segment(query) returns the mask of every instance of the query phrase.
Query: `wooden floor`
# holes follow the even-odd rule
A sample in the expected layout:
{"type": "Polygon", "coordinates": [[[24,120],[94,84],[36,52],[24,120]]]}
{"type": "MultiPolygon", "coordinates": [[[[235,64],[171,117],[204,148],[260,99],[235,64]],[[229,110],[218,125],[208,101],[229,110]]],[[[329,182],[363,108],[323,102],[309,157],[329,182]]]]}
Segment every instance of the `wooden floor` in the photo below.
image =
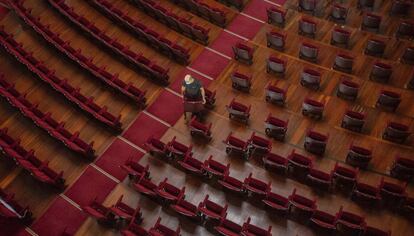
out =
{"type": "MultiPolygon", "coordinates": [[[[405,89],[414,68],[397,61],[405,48],[414,45],[412,41],[396,39],[393,35],[399,19],[386,14],[390,1],[381,1],[376,7],[378,13],[386,16],[379,36],[359,30],[361,15],[356,6],[356,0],[345,1],[351,8],[349,21],[345,27],[353,32],[349,49],[340,49],[329,44],[332,29],[337,26],[326,19],[329,7],[312,17],[318,21],[318,31],[314,40],[297,34],[298,21],[303,14],[296,11],[297,0],[288,0],[284,6],[289,10],[287,25],[282,29],[265,23],[249,43],[255,47],[253,66],[248,66],[231,59],[223,71],[210,84],[208,88],[217,91],[217,106],[206,116],[206,122],[212,122],[213,140],[208,145],[195,143],[191,138],[187,124],[183,116],[169,128],[161,140],[168,141],[174,136],[184,143],[194,143],[195,156],[202,160],[213,154],[215,159],[231,163],[231,175],[243,180],[251,172],[260,179],[272,181],[272,189],[286,196],[296,187],[301,194],[318,198],[318,208],[335,214],[341,205],[351,211],[365,216],[369,225],[392,230],[393,235],[410,235],[406,232],[414,232],[412,222],[392,212],[384,210],[372,210],[359,206],[343,195],[335,193],[320,195],[307,186],[294,180],[269,173],[254,161],[247,162],[226,156],[223,141],[232,130],[239,138],[247,139],[253,131],[264,135],[264,121],[270,112],[283,119],[289,119],[289,129],[284,143],[273,141],[273,152],[286,156],[294,149],[301,153],[312,156],[302,148],[306,131],[311,128],[331,135],[324,158],[314,157],[316,167],[330,172],[336,161],[344,163],[350,142],[373,148],[373,158],[367,171],[361,171],[360,180],[366,183],[377,184],[382,177],[396,183],[400,182],[388,176],[389,168],[396,154],[408,157],[413,157],[414,137],[410,137],[404,145],[395,144],[381,139],[383,129],[389,120],[398,121],[408,125],[414,132],[414,91],[405,89]],[[287,105],[282,108],[264,102],[264,86],[276,78],[266,73],[265,62],[270,54],[289,60],[285,79],[279,79],[279,84],[288,90],[287,105]],[[393,64],[395,71],[389,84],[381,84],[369,81],[370,66],[378,59],[363,54],[366,42],[371,37],[387,39],[387,47],[383,61],[393,64]],[[249,126],[230,121],[225,106],[234,98],[252,106],[252,114],[249,126]],[[368,119],[361,135],[351,132],[340,127],[340,122],[346,109],[366,112],[368,119]],[[395,113],[386,112],[374,107],[380,89],[388,89],[401,93],[403,101],[395,113]],[[340,80],[344,75],[361,84],[362,89],[356,102],[347,102],[336,97],[336,89],[340,80]],[[316,121],[303,117],[301,113],[302,100],[306,97],[312,97],[327,104],[323,121],[316,121]],[[314,68],[323,74],[321,90],[316,92],[308,90],[299,84],[302,68],[314,68]],[[236,70],[253,75],[253,85],[249,94],[238,92],[232,89],[229,74],[236,70]],[[355,65],[351,76],[332,69],[333,57],[340,51],[344,51],[356,57],[355,65]],[[287,33],[288,41],[286,51],[280,52],[266,47],[266,34],[270,29],[287,33]],[[298,58],[299,46],[302,41],[312,42],[322,48],[317,65],[298,58]]],[[[80,137],[89,142],[94,140],[98,156],[104,152],[116,138],[131,143],[123,137],[115,135],[66,101],[4,51],[0,50],[0,70],[8,81],[15,83],[18,91],[27,92],[29,101],[40,104],[41,111],[52,112],[57,121],[65,121],[67,129],[73,132],[80,131],[80,137]]],[[[119,114],[126,130],[143,111],[139,110],[125,98],[108,89],[75,64],[68,60],[39,37],[32,29],[27,27],[14,13],[9,13],[0,24],[37,57],[41,59],[61,77],[66,78],[72,85],[81,87],[81,91],[96,98],[98,104],[107,106],[113,114],[119,114]]],[[[225,193],[215,185],[189,175],[167,163],[145,154],[141,162],[149,164],[153,181],[157,183],[166,177],[177,186],[186,186],[186,195],[191,197],[188,201],[198,204],[208,193],[215,202],[229,202],[229,218],[241,224],[251,215],[253,223],[265,227],[273,225],[273,235],[316,235],[307,227],[293,221],[271,216],[254,204],[225,193]]],[[[152,104],[165,89],[152,83],[99,46],[56,12],[45,1],[26,0],[25,7],[33,8],[32,15],[40,17],[41,23],[50,24],[52,31],[60,32],[63,39],[69,40],[74,48],[79,48],[100,66],[106,65],[110,72],[119,73],[121,79],[147,91],[148,105],[152,104]]],[[[50,161],[50,166],[56,170],[63,170],[69,188],[87,168],[89,164],[54,140],[8,104],[4,99],[0,99],[0,128],[8,127],[11,136],[21,138],[23,147],[35,150],[40,159],[50,161]]],[[[35,218],[39,218],[60,194],[40,185],[21,169],[3,159],[0,162],[0,187],[15,193],[17,201],[29,204],[35,218]]],[[[174,227],[180,223],[183,235],[212,235],[206,229],[178,216],[135,192],[129,185],[130,180],[126,179],[117,185],[105,200],[105,205],[112,205],[123,193],[125,202],[132,206],[141,205],[145,219],[143,223],[144,228],[150,228],[160,215],[166,224],[174,227]]],[[[185,68],[152,49],[94,9],[83,0],[67,0],[68,4],[89,19],[94,19],[95,24],[131,47],[133,51],[140,52],[168,69],[172,84],[185,68]]],[[[155,21],[126,0],[111,0],[117,7],[128,11],[130,16],[144,22],[172,41],[190,49],[192,62],[205,50],[203,46],[155,21]]],[[[210,29],[210,45],[207,51],[214,52],[210,47],[224,32],[221,28],[165,0],[157,0],[178,15],[210,29]]],[[[120,235],[118,231],[102,227],[93,219],[87,218],[75,235],[120,235]]],[[[204,1],[229,12],[229,20],[235,19],[240,13],[212,0],[204,1]]],[[[414,186],[410,184],[407,190],[410,196],[414,196],[414,186]]],[[[241,40],[247,38],[237,36],[230,31],[231,36],[241,40]]],[[[251,0],[249,4],[263,0],[251,0]]]]}

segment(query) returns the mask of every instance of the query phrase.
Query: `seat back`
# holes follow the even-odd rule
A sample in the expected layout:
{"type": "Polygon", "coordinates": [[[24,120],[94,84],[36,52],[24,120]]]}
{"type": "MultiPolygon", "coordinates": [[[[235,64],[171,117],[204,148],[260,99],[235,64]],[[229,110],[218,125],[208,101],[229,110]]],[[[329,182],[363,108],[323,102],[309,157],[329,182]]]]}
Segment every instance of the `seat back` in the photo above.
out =
{"type": "Polygon", "coordinates": [[[332,32],[332,36],[331,41],[335,44],[348,44],[349,40],[350,36],[351,38],[351,34],[349,31],[339,28],[335,28],[332,32]]]}

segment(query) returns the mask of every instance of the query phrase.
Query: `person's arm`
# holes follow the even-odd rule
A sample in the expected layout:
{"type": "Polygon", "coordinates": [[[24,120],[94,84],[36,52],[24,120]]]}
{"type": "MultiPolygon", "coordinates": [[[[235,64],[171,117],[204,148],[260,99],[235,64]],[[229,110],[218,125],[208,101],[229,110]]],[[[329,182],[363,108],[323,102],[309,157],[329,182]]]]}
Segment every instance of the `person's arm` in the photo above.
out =
{"type": "Polygon", "coordinates": [[[181,86],[181,93],[183,97],[185,93],[185,88],[186,90],[185,86],[181,86]]]}
{"type": "Polygon", "coordinates": [[[205,95],[205,91],[203,87],[200,88],[200,89],[202,97],[203,103],[204,105],[206,102],[205,95]]]}

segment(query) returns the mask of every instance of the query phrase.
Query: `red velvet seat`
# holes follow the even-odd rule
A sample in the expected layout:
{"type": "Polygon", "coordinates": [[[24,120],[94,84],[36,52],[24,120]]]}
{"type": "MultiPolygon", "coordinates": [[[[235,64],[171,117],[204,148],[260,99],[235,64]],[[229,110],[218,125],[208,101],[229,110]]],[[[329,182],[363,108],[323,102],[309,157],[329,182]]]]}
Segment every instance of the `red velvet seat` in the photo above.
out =
{"type": "Polygon", "coordinates": [[[250,135],[252,136],[247,140],[247,145],[249,154],[253,156],[257,155],[261,155],[261,156],[265,155],[270,152],[272,148],[272,144],[271,141],[258,135],[254,132],[250,135]]]}
{"type": "Polygon", "coordinates": [[[348,188],[352,189],[356,182],[356,181],[358,174],[358,169],[354,169],[343,166],[340,166],[337,161],[334,168],[332,171],[333,182],[336,188],[337,187],[348,188]]]}
{"type": "Polygon", "coordinates": [[[365,114],[363,113],[350,110],[347,110],[345,113],[341,123],[341,127],[342,127],[355,132],[361,132],[363,128],[365,121],[365,114]]]}
{"type": "Polygon", "coordinates": [[[223,206],[222,206],[210,200],[209,199],[209,195],[206,195],[203,201],[199,203],[198,208],[197,208],[199,213],[200,213],[209,220],[213,220],[220,221],[220,220],[225,218],[227,214],[228,203],[223,206]]]}
{"type": "Polygon", "coordinates": [[[397,31],[396,32],[396,37],[399,38],[405,38],[410,39],[414,38],[414,23],[411,21],[402,21],[398,27],[397,31]]]}
{"type": "Polygon", "coordinates": [[[382,136],[383,139],[402,144],[404,143],[411,133],[410,134],[409,128],[407,125],[395,122],[388,122],[387,127],[386,127],[382,136]]]}
{"type": "Polygon", "coordinates": [[[242,226],[236,223],[225,218],[222,218],[218,226],[214,227],[218,234],[224,236],[237,236],[241,235],[242,231],[242,226]]]}
{"type": "Polygon", "coordinates": [[[155,226],[151,227],[149,231],[149,235],[154,236],[180,236],[180,233],[181,229],[179,225],[175,230],[165,225],[161,224],[161,217],[159,217],[157,221],[154,225],[155,226]]]}
{"type": "Polygon", "coordinates": [[[397,155],[391,167],[390,173],[393,177],[404,180],[409,180],[413,178],[414,176],[414,162],[412,159],[398,156],[397,155]]]}
{"type": "Polygon", "coordinates": [[[402,205],[400,209],[400,212],[409,218],[412,219],[414,218],[414,199],[413,197],[410,197],[406,198],[402,205]]]}
{"type": "Polygon", "coordinates": [[[336,216],[337,220],[336,221],[337,232],[342,235],[350,235],[355,236],[360,235],[365,231],[366,225],[365,218],[362,216],[346,211],[344,211],[342,206],[341,206],[339,211],[336,216]]]}
{"type": "Polygon", "coordinates": [[[267,136],[277,139],[275,140],[283,141],[285,137],[286,134],[289,121],[290,120],[287,120],[285,121],[273,116],[271,115],[273,114],[269,114],[265,122],[265,132],[267,136]]]}
{"type": "Polygon", "coordinates": [[[406,190],[408,183],[402,185],[386,181],[382,178],[378,188],[380,189],[380,193],[382,201],[388,206],[392,208],[396,208],[400,206],[401,206],[402,202],[406,199],[407,195],[406,190]]]}
{"type": "Polygon", "coordinates": [[[265,198],[261,201],[265,204],[265,208],[270,211],[274,212],[281,215],[285,215],[288,213],[289,209],[289,199],[283,196],[273,192],[269,191],[268,193],[267,191],[265,198]]]}
{"type": "Polygon", "coordinates": [[[270,152],[264,156],[262,160],[263,160],[264,165],[267,170],[278,173],[286,174],[288,166],[288,159],[277,154],[275,154],[270,152]]]}
{"type": "Polygon", "coordinates": [[[149,137],[145,143],[144,146],[145,148],[151,155],[156,156],[156,155],[161,156],[167,155],[167,148],[165,143],[158,139],[153,137],[149,137]]]}
{"type": "Polygon", "coordinates": [[[375,206],[379,203],[381,199],[380,190],[377,186],[373,186],[368,184],[362,183],[357,181],[357,182],[352,193],[351,199],[356,202],[362,204],[371,206],[375,206]]]}
{"type": "Polygon", "coordinates": [[[266,72],[282,76],[285,74],[287,61],[283,59],[281,59],[275,56],[269,56],[268,60],[267,58],[266,72]]]}
{"type": "Polygon", "coordinates": [[[206,171],[210,178],[212,177],[221,178],[229,173],[230,165],[229,163],[225,164],[219,162],[213,159],[211,155],[210,155],[208,159],[204,161],[203,165],[203,169],[206,171]]]}
{"type": "Polygon", "coordinates": [[[357,83],[347,79],[343,79],[340,83],[337,92],[337,96],[343,99],[354,101],[357,98],[360,87],[361,86],[357,83]]]}
{"type": "Polygon", "coordinates": [[[354,57],[343,53],[338,53],[335,58],[333,66],[334,69],[340,71],[351,74],[352,72],[354,61],[354,57]]]}
{"type": "Polygon", "coordinates": [[[280,7],[273,7],[273,6],[271,7],[266,9],[267,15],[267,22],[270,24],[272,24],[283,27],[285,26],[286,18],[286,10],[285,10],[280,7]]]}
{"type": "Polygon", "coordinates": [[[246,189],[243,182],[235,178],[230,176],[229,173],[226,173],[226,175],[224,175],[222,179],[218,180],[218,184],[222,186],[222,188],[226,190],[240,195],[244,195],[246,193],[246,189]]]}
{"type": "Polygon", "coordinates": [[[158,186],[149,179],[145,178],[144,174],[143,176],[142,174],[141,177],[132,184],[133,188],[138,192],[147,196],[151,198],[155,198],[157,195],[157,190],[158,186]]]}
{"type": "Polygon", "coordinates": [[[112,218],[108,215],[109,211],[109,208],[104,206],[95,199],[91,202],[91,203],[86,206],[83,206],[82,209],[85,213],[94,218],[96,218],[99,223],[105,224],[114,223],[114,219],[112,218]]]}
{"type": "Polygon", "coordinates": [[[197,206],[188,201],[184,200],[184,196],[182,195],[177,201],[175,204],[171,205],[171,208],[176,212],[181,215],[189,218],[192,220],[196,221],[200,221],[202,219],[201,218],[198,211],[197,206]]]}
{"type": "Polygon", "coordinates": [[[229,155],[235,155],[243,157],[244,159],[248,159],[249,157],[248,142],[246,141],[244,141],[234,136],[232,132],[230,132],[226,139],[227,140],[222,141],[226,144],[226,154],[229,155]]]}
{"type": "Polygon", "coordinates": [[[254,195],[254,199],[256,197],[264,198],[267,193],[271,191],[271,182],[270,180],[267,184],[263,181],[252,177],[252,173],[250,173],[248,177],[244,179],[244,186],[248,192],[249,193],[253,195],[254,195]]]}
{"type": "Polygon", "coordinates": [[[242,91],[247,92],[249,92],[251,85],[252,77],[251,75],[247,75],[236,71],[230,75],[230,77],[232,84],[232,88],[242,91]]]}
{"type": "Polygon", "coordinates": [[[300,84],[305,87],[311,89],[315,90],[319,90],[320,88],[322,74],[318,71],[313,69],[308,68],[304,68],[302,72],[301,77],[300,84]]]}
{"type": "Polygon", "coordinates": [[[265,89],[265,94],[266,92],[265,99],[266,101],[280,106],[284,106],[287,96],[287,89],[284,89],[277,86],[277,80],[276,82],[272,84],[273,83],[269,82],[265,89]]]}
{"type": "Polygon", "coordinates": [[[123,202],[122,203],[123,195],[121,195],[115,204],[109,208],[109,214],[113,215],[114,217],[122,220],[127,222],[131,222],[133,219],[138,224],[141,220],[142,214],[140,210],[140,207],[138,206],[135,208],[132,207],[123,202]]]}
{"type": "Polygon", "coordinates": [[[304,102],[302,104],[302,113],[304,116],[308,116],[315,119],[319,120],[322,119],[325,104],[316,100],[309,98],[305,98],[304,102]]]}
{"type": "Polygon", "coordinates": [[[253,52],[254,52],[253,48],[244,43],[239,42],[234,46],[232,47],[234,55],[235,60],[243,62],[248,64],[249,65],[253,64],[253,52]]]}
{"type": "Polygon", "coordinates": [[[248,106],[236,101],[234,98],[233,98],[229,105],[226,105],[226,107],[229,113],[229,118],[231,119],[235,119],[243,122],[247,124],[249,120],[250,114],[251,105],[248,106]]]}
{"type": "Polygon", "coordinates": [[[379,62],[376,62],[373,66],[370,75],[370,79],[377,82],[386,83],[389,81],[393,72],[392,66],[391,65],[379,62]]]}
{"type": "Polygon", "coordinates": [[[190,145],[188,146],[182,143],[177,141],[175,135],[172,140],[166,144],[166,151],[168,156],[172,158],[177,158],[181,159],[185,156],[189,154],[190,155],[192,155],[192,145],[190,145]]]}
{"type": "Polygon", "coordinates": [[[192,156],[190,154],[186,154],[186,155],[183,160],[176,161],[182,168],[190,173],[201,176],[202,174],[203,176],[205,171],[203,168],[203,162],[192,156]]]}
{"type": "Polygon", "coordinates": [[[149,169],[149,165],[144,166],[139,163],[139,161],[135,161],[131,159],[129,159],[123,165],[119,166],[128,173],[128,175],[131,180],[139,178],[142,176],[144,176],[148,178],[150,174],[149,169]]]}
{"type": "Polygon", "coordinates": [[[382,57],[384,53],[386,47],[386,43],[383,41],[378,39],[370,38],[372,39],[368,39],[365,49],[364,53],[368,55],[380,57],[382,57]]]}
{"type": "Polygon", "coordinates": [[[370,13],[366,13],[365,15],[364,13],[363,19],[361,25],[361,29],[364,30],[372,31],[377,33],[380,29],[380,25],[382,20],[382,17],[381,16],[370,13]]]}
{"type": "Polygon", "coordinates": [[[351,35],[352,34],[348,31],[341,28],[334,28],[334,29],[332,32],[331,41],[329,42],[333,45],[341,45],[345,47],[346,48],[348,47],[351,35]]]}
{"type": "Polygon", "coordinates": [[[310,186],[319,191],[328,191],[331,189],[332,185],[332,179],[333,173],[327,173],[323,171],[314,168],[310,168],[308,176],[307,174],[307,182],[310,186]]]}
{"type": "Polygon", "coordinates": [[[303,17],[299,20],[298,30],[299,34],[313,38],[315,38],[316,33],[317,29],[317,23],[314,21],[310,19],[303,17]]]}
{"type": "Polygon", "coordinates": [[[242,227],[242,231],[240,235],[245,236],[272,236],[271,230],[272,232],[272,226],[270,226],[266,229],[264,229],[258,226],[251,223],[251,218],[249,217],[242,227]]]}
{"type": "Polygon", "coordinates": [[[280,51],[283,51],[285,47],[286,41],[286,34],[274,31],[271,31],[266,34],[267,43],[267,47],[270,47],[280,51]]]}
{"type": "Polygon", "coordinates": [[[346,163],[353,166],[361,168],[367,168],[368,165],[372,158],[372,150],[359,146],[357,146],[353,144],[351,144],[346,159],[346,163]]]}
{"type": "Polygon", "coordinates": [[[288,171],[293,177],[297,178],[301,178],[306,176],[313,165],[313,162],[311,158],[305,156],[295,152],[293,149],[291,153],[288,157],[288,171]]]}
{"type": "Polygon", "coordinates": [[[296,188],[295,188],[292,193],[289,197],[289,213],[295,218],[300,219],[298,220],[309,219],[317,208],[316,203],[316,199],[310,199],[304,196],[300,195],[296,193],[296,188]]]}
{"type": "Polygon", "coordinates": [[[336,3],[334,4],[333,5],[332,10],[330,15],[330,19],[336,22],[341,23],[345,23],[348,14],[348,10],[346,7],[336,3]]]}
{"type": "Polygon", "coordinates": [[[312,215],[310,219],[310,223],[312,228],[319,232],[329,234],[333,234],[336,230],[336,224],[337,218],[336,216],[324,211],[319,210],[315,210],[312,215]]]}
{"type": "Polygon", "coordinates": [[[178,199],[179,199],[184,196],[185,192],[185,187],[182,187],[181,189],[167,182],[169,178],[165,178],[162,182],[159,183],[157,188],[155,191],[157,194],[159,198],[161,198],[162,201],[167,202],[174,203],[178,201],[178,199]]]}
{"type": "Polygon", "coordinates": [[[319,53],[319,47],[316,46],[312,44],[305,42],[303,42],[300,46],[299,54],[299,58],[310,61],[316,63],[319,53]]]}
{"type": "Polygon", "coordinates": [[[123,236],[148,236],[149,234],[149,232],[137,224],[132,221],[131,222],[127,228],[123,229],[120,231],[123,236]]]}
{"type": "Polygon", "coordinates": [[[323,155],[325,152],[326,146],[329,138],[329,134],[323,134],[319,132],[317,132],[313,130],[308,130],[308,131],[305,138],[304,145],[305,150],[311,153],[318,155],[323,155]]]}
{"type": "Polygon", "coordinates": [[[298,3],[298,11],[302,11],[311,13],[312,15],[315,14],[316,10],[316,4],[317,6],[316,0],[299,0],[298,3]]]}

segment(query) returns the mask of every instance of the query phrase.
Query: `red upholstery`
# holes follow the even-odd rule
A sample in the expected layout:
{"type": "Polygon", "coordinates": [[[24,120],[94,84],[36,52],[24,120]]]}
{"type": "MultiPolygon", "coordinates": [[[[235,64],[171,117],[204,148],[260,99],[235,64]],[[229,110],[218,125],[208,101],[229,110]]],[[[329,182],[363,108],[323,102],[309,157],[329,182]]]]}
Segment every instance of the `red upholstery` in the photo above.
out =
{"type": "Polygon", "coordinates": [[[203,201],[199,203],[198,208],[198,212],[202,213],[204,215],[209,218],[217,220],[221,220],[221,219],[226,217],[228,205],[226,204],[223,206],[209,200],[209,195],[206,195],[203,201]]]}
{"type": "Polygon", "coordinates": [[[65,17],[91,36],[95,38],[99,42],[106,46],[109,50],[115,53],[127,61],[132,64],[137,68],[139,72],[143,72],[144,75],[149,75],[149,77],[161,83],[168,83],[169,76],[168,75],[169,69],[165,69],[152,63],[152,64],[149,68],[139,62],[136,57],[132,57],[124,52],[129,46],[124,45],[119,42],[115,39],[108,36],[102,31],[99,35],[91,29],[91,23],[87,19],[82,16],[78,17],[74,10],[67,5],[65,1],[48,0],[52,7],[59,11],[61,15],[65,16],[65,17]]]}
{"type": "Polygon", "coordinates": [[[26,58],[22,52],[32,55],[32,53],[25,50],[22,46],[18,46],[19,50],[10,44],[11,41],[15,42],[13,36],[10,35],[7,42],[4,37],[0,37],[0,41],[7,51],[12,55],[22,64],[28,69],[37,75],[42,80],[50,86],[56,91],[64,96],[69,101],[90,115],[103,124],[117,131],[122,131],[122,125],[120,121],[120,116],[116,117],[116,116],[107,111],[107,106],[102,107],[96,104],[93,97],[87,97],[80,92],[80,88],[73,87],[65,80],[58,78],[54,75],[54,71],[45,66],[44,63],[31,56],[26,58]],[[52,80],[51,76],[55,76],[52,80]]]}
{"type": "MultiPolygon", "coordinates": [[[[0,84],[0,96],[6,98],[11,105],[16,108],[20,110],[21,114],[32,120],[35,124],[46,131],[54,138],[60,141],[73,151],[89,158],[94,158],[95,156],[93,146],[93,141],[89,145],[84,141],[78,137],[80,133],[71,133],[63,128],[65,123],[59,123],[51,117],[50,113],[45,114],[38,110],[36,105],[33,104],[24,98],[24,95],[20,95],[18,91],[14,89],[14,85],[11,85],[4,87],[0,84]],[[61,131],[65,131],[65,133],[59,132],[61,131]]],[[[7,84],[3,80],[2,85],[7,84]]]]}

